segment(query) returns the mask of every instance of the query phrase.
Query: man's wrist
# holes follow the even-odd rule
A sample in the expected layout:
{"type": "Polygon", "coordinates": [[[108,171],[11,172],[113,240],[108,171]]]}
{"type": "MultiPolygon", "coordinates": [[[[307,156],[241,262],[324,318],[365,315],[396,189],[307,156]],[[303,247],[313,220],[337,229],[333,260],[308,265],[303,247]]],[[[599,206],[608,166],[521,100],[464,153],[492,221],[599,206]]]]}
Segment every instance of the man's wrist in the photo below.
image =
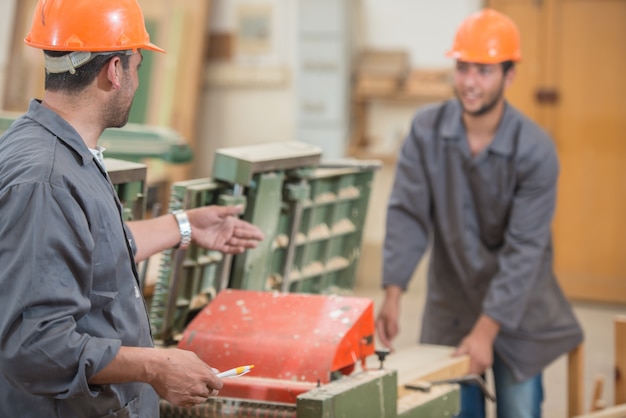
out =
{"type": "Polygon", "coordinates": [[[385,295],[386,299],[389,299],[400,300],[404,292],[403,288],[397,285],[386,285],[385,288],[385,295]]]}
{"type": "Polygon", "coordinates": [[[182,210],[177,210],[171,213],[175,218],[177,222],[181,239],[177,245],[173,248],[184,249],[188,248],[191,242],[192,234],[192,230],[190,222],[186,212],[182,210]]]}
{"type": "Polygon", "coordinates": [[[475,325],[473,331],[478,333],[491,340],[494,341],[498,334],[500,330],[500,324],[495,320],[486,314],[482,314],[475,325]]]}

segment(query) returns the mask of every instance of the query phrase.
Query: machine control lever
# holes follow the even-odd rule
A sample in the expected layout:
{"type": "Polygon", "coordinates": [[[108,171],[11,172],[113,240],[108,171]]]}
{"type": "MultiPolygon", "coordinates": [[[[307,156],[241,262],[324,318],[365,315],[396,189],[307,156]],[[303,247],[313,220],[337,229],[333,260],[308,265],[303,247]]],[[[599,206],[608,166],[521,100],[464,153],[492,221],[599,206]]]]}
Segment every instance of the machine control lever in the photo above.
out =
{"type": "Polygon", "coordinates": [[[378,359],[380,362],[380,369],[383,369],[383,364],[386,358],[386,356],[390,354],[390,350],[386,350],[382,349],[384,350],[376,350],[375,353],[376,354],[378,359]]]}

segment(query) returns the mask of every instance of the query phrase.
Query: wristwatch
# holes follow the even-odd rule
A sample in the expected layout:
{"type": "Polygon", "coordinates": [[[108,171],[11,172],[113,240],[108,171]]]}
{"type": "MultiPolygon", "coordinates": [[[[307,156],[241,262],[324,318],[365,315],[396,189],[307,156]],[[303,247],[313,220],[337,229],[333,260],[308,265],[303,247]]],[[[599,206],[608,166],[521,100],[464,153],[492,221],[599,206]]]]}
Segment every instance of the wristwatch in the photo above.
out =
{"type": "Polygon", "coordinates": [[[178,224],[180,234],[181,238],[180,241],[174,248],[180,249],[184,249],[188,248],[191,242],[192,233],[192,229],[186,212],[182,210],[177,210],[172,212],[178,224]]]}

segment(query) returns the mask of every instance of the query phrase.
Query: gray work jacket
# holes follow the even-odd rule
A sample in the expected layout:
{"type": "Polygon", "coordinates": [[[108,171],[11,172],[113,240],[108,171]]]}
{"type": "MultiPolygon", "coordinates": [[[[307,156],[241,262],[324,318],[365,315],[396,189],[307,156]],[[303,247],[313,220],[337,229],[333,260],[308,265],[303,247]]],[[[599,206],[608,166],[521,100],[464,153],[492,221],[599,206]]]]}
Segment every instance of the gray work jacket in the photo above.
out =
{"type": "Polygon", "coordinates": [[[88,381],[114,358],[121,346],[153,346],[146,309],[139,287],[134,261],[131,234],[123,223],[120,203],[108,178],[76,131],[55,113],[45,108],[37,101],[32,101],[27,113],[16,121],[0,139],[0,304],[2,311],[0,318],[1,347],[0,352],[0,416],[25,418],[120,417],[138,417],[153,418],[158,416],[158,396],[150,385],[139,383],[108,385],[89,385],[88,381]]]}
{"type": "Polygon", "coordinates": [[[573,348],[582,341],[582,331],[555,278],[552,261],[551,225],[555,207],[558,167],[557,155],[552,141],[538,126],[507,103],[493,143],[477,156],[471,155],[461,118],[461,106],[455,99],[417,111],[398,159],[395,179],[388,206],[384,252],[383,285],[396,285],[406,288],[418,262],[430,244],[432,248],[428,274],[428,287],[420,340],[425,343],[457,346],[482,313],[502,324],[494,349],[513,370],[515,376],[521,380],[534,376],[557,357],[573,348]]]}

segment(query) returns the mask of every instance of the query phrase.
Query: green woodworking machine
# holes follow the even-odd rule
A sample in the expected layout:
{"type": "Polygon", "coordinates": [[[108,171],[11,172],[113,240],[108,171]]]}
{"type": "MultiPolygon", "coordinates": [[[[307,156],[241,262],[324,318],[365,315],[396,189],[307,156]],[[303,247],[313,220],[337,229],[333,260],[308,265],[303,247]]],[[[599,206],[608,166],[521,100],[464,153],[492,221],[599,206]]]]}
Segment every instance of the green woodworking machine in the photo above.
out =
{"type": "Polygon", "coordinates": [[[241,205],[245,207],[242,218],[260,227],[267,238],[255,248],[235,257],[191,245],[187,250],[171,249],[163,253],[149,309],[153,335],[157,344],[165,348],[174,345],[194,352],[220,371],[252,363],[256,367],[245,376],[226,379],[219,396],[191,409],[178,408],[162,400],[161,417],[296,417],[300,418],[351,417],[357,418],[440,417],[452,416],[458,409],[459,395],[457,385],[439,385],[429,390],[405,390],[399,383],[397,370],[381,366],[384,353],[374,350],[374,311],[371,299],[351,297],[359,260],[362,236],[374,173],[380,166],[380,162],[349,159],[322,162],[319,148],[298,141],[219,149],[215,154],[212,177],[179,182],[171,187],[169,211],[209,205],[241,205]]]}
{"type": "Polygon", "coordinates": [[[160,268],[151,303],[150,311],[154,337],[166,345],[182,333],[188,321],[223,289],[232,288],[239,289],[324,294],[346,293],[352,290],[360,256],[362,235],[374,172],[381,165],[376,161],[343,160],[332,163],[320,162],[321,151],[318,147],[298,142],[284,142],[250,146],[218,149],[215,155],[212,177],[174,183],[170,195],[169,211],[208,205],[242,205],[246,208],[242,217],[262,230],[266,238],[256,248],[233,257],[193,246],[184,251],[168,250],[162,254],[160,268]]]}

